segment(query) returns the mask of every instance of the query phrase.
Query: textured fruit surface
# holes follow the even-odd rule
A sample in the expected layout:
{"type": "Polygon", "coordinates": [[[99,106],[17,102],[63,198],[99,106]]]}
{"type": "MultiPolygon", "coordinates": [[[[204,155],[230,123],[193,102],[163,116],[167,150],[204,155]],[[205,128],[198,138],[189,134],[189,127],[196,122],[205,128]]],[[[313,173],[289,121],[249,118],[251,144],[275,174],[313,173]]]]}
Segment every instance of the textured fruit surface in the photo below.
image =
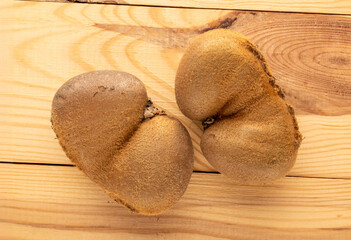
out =
{"type": "Polygon", "coordinates": [[[182,112],[191,119],[206,122],[210,119],[211,124],[206,126],[201,142],[201,148],[207,160],[220,172],[228,176],[237,182],[247,184],[263,184],[284,176],[291,169],[294,164],[301,139],[294,113],[293,108],[284,101],[284,95],[280,87],[276,85],[275,80],[259,50],[247,39],[239,33],[229,30],[220,29],[207,32],[196,37],[187,49],[180,63],[176,76],[175,87],[177,104],[182,112]]]}
{"type": "Polygon", "coordinates": [[[193,153],[192,144],[188,132],[178,120],[164,115],[157,115],[152,118],[144,119],[144,112],[148,102],[146,91],[142,82],[131,74],[117,71],[96,71],[79,75],[69,80],[57,91],[52,104],[52,126],[58,137],[60,143],[67,155],[88,177],[98,184],[114,199],[132,211],[144,214],[159,214],[174,205],[184,193],[190,179],[193,167],[193,153]]]}

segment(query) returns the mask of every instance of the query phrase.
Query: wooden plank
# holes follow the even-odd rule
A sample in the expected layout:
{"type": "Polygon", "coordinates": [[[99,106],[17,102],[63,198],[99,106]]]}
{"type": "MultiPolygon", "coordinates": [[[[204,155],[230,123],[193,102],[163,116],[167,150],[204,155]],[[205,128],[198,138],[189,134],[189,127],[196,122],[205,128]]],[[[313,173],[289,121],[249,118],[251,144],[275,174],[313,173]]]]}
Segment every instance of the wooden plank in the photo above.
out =
{"type": "Polygon", "coordinates": [[[349,0],[341,0],[337,1],[331,0],[323,0],[315,1],[317,0],[293,1],[265,0],[252,0],[248,1],[240,0],[148,0],[147,2],[144,0],[40,0],[38,1],[61,2],[97,3],[127,5],[132,5],[174,7],[206,8],[217,9],[225,9],[248,10],[270,11],[291,12],[321,13],[338,14],[351,14],[351,4],[349,0]]]}
{"type": "MultiPolygon", "coordinates": [[[[288,175],[293,176],[326,177],[337,178],[351,178],[351,149],[350,145],[351,141],[351,115],[334,116],[299,115],[298,118],[304,138],[296,163],[294,167],[288,175]]],[[[40,129],[30,126],[22,126],[15,122],[13,126],[8,124],[0,126],[1,131],[0,142],[0,161],[7,162],[30,162],[60,164],[72,164],[65,155],[55,138],[55,135],[48,124],[44,129],[40,129]]],[[[195,170],[212,171],[216,171],[209,165],[201,166],[199,162],[207,163],[198,150],[196,157],[196,161],[195,170]]],[[[7,119],[7,124],[14,119],[7,119]]],[[[43,126],[45,124],[43,119],[43,126]]]]}
{"type": "Polygon", "coordinates": [[[351,114],[351,47],[351,18],[347,17],[261,12],[250,12],[190,9],[135,7],[123,6],[0,1],[0,30],[1,50],[4,61],[0,66],[0,161],[11,162],[34,162],[64,164],[70,163],[61,150],[50,127],[50,107],[52,98],[56,90],[70,77],[88,71],[100,69],[116,69],[132,73],[140,78],[146,85],[150,96],[156,104],[172,115],[179,117],[191,134],[195,149],[195,171],[213,171],[201,153],[199,146],[202,130],[198,122],[193,122],[183,116],[175,103],[174,90],[174,77],[178,63],[189,41],[195,36],[212,28],[225,27],[241,32],[249,37],[260,47],[279,83],[285,89],[288,99],[296,108],[302,132],[305,137],[300,152],[296,166],[291,175],[322,177],[349,178],[351,174],[350,122],[351,114]]]}
{"type": "Polygon", "coordinates": [[[0,164],[0,238],[5,239],[166,239],[329,239],[348,239],[351,235],[351,180],[300,178],[288,177],[271,185],[262,187],[234,185],[220,174],[194,173],[190,184],[183,198],[170,210],[159,216],[148,217],[130,213],[113,201],[75,167],[40,166],[21,164],[0,164]]]}

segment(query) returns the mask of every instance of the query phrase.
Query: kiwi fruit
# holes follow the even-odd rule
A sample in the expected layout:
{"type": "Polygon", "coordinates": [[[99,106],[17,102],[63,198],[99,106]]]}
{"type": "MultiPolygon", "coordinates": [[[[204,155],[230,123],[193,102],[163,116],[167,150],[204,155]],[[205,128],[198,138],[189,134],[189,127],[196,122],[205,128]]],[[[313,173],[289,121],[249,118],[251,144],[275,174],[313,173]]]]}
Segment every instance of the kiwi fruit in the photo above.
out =
{"type": "Polygon", "coordinates": [[[152,102],[148,99],[145,87],[141,81],[133,75],[124,72],[104,70],[85,73],[72,78],[62,85],[55,95],[52,104],[52,126],[65,153],[89,178],[103,188],[108,195],[131,211],[147,215],[155,215],[163,212],[175,204],[185,192],[193,170],[193,151],[191,139],[187,131],[181,122],[153,106],[152,102]]]}
{"type": "Polygon", "coordinates": [[[283,91],[277,84],[262,55],[255,45],[242,35],[236,32],[225,29],[215,29],[198,36],[191,42],[182,58],[177,71],[175,82],[176,101],[181,111],[190,119],[202,121],[205,130],[201,140],[201,148],[205,157],[215,169],[241,184],[265,184],[282,177],[291,169],[295,162],[301,139],[293,108],[285,102],[283,91]]]}

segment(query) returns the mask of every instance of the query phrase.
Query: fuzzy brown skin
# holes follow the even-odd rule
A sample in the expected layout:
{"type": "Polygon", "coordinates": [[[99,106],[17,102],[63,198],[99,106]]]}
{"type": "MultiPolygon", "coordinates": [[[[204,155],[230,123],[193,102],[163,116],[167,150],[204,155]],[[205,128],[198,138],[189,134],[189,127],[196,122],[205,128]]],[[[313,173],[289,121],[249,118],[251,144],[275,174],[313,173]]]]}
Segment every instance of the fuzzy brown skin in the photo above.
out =
{"type": "Polygon", "coordinates": [[[96,71],[79,75],[69,80],[57,91],[52,104],[52,127],[58,137],[60,143],[67,155],[88,177],[98,184],[114,199],[132,211],[148,215],[160,214],[175,204],[183,194],[189,182],[193,168],[193,150],[189,134],[182,124],[176,119],[163,115],[157,115],[150,119],[144,119],[144,113],[148,100],[145,87],[142,82],[131,74],[115,71],[96,71]]]}
{"type": "Polygon", "coordinates": [[[286,175],[295,163],[297,152],[301,142],[301,137],[292,107],[286,104],[284,100],[284,95],[280,87],[275,84],[275,80],[267,66],[265,61],[258,49],[242,35],[233,31],[221,29],[207,32],[194,39],[186,51],[180,63],[176,76],[175,87],[177,104],[182,112],[190,119],[204,121],[209,118],[215,119],[214,123],[206,129],[201,141],[201,148],[207,160],[220,172],[231,178],[236,182],[244,184],[265,184],[286,175]]]}

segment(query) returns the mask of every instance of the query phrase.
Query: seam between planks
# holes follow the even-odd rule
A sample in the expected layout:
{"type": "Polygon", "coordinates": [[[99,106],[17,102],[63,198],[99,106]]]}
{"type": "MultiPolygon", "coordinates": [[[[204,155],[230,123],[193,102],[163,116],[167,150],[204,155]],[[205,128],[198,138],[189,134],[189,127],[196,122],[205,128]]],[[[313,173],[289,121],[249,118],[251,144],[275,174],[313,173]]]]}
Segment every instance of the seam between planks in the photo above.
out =
{"type": "MultiPolygon", "coordinates": [[[[16,162],[4,161],[0,161],[0,164],[10,164],[27,165],[31,165],[50,166],[71,167],[76,167],[76,165],[72,164],[62,164],[44,163],[39,163],[21,162],[16,162]]],[[[308,178],[315,179],[323,179],[342,180],[351,180],[351,178],[345,178],[327,177],[320,177],[308,176],[290,175],[289,174],[285,176],[289,178],[303,178],[310,179],[308,178]]],[[[192,172],[194,173],[207,174],[216,174],[216,175],[220,174],[219,172],[203,171],[198,171],[196,170],[192,172]]]]}
{"type": "Polygon", "coordinates": [[[175,8],[186,9],[207,10],[216,10],[239,11],[260,12],[285,13],[294,14],[301,14],[322,15],[343,16],[351,16],[351,12],[350,14],[338,13],[333,13],[313,12],[285,11],[263,10],[240,9],[232,8],[201,7],[179,6],[156,5],[138,4],[131,4],[112,2],[88,2],[89,0],[85,1],[75,0],[18,0],[16,1],[33,2],[43,2],[64,3],[68,3],[89,4],[110,5],[121,6],[126,6],[145,7],[166,8],[175,8]]]}
{"type": "Polygon", "coordinates": [[[0,164],[12,164],[29,165],[39,165],[46,166],[44,165],[49,166],[56,166],[71,167],[75,167],[75,165],[73,164],[62,164],[46,163],[39,163],[23,162],[18,162],[4,161],[0,161],[0,164]]]}

